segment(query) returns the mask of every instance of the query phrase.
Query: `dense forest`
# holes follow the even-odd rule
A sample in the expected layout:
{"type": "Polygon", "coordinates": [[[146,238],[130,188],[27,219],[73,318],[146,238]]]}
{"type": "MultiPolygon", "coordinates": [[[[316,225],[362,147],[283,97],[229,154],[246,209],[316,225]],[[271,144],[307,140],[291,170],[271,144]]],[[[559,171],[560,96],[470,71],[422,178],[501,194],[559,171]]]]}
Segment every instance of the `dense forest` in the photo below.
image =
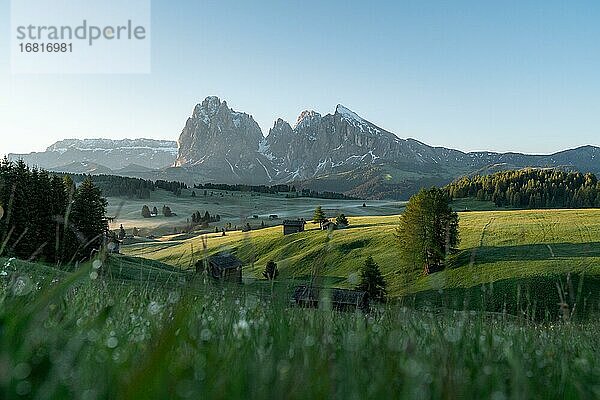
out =
{"type": "Polygon", "coordinates": [[[294,186],[284,185],[275,185],[271,186],[263,185],[230,184],[211,183],[202,184],[194,185],[194,188],[199,189],[214,190],[229,191],[250,192],[270,194],[285,193],[291,192],[296,190],[294,186]]]}
{"type": "Polygon", "coordinates": [[[181,194],[182,189],[187,189],[188,187],[185,183],[174,181],[157,180],[154,184],[156,188],[162,189],[173,193],[178,196],[182,195],[181,194]]]}
{"type": "Polygon", "coordinates": [[[231,191],[248,192],[271,194],[286,193],[288,197],[304,197],[330,199],[356,200],[356,198],[345,195],[345,194],[327,191],[320,192],[308,189],[297,190],[295,186],[291,185],[281,184],[269,186],[265,185],[223,184],[208,183],[204,184],[193,185],[195,189],[231,191]]]}
{"type": "Polygon", "coordinates": [[[0,206],[2,210],[0,218],[0,255],[6,255],[24,259],[38,259],[55,263],[68,263],[89,257],[91,252],[101,246],[107,234],[107,222],[105,214],[107,204],[99,188],[95,186],[89,178],[78,185],[67,175],[60,176],[43,170],[29,168],[23,161],[11,162],[5,157],[0,163],[0,206]]]}
{"type": "Polygon", "coordinates": [[[445,188],[452,198],[462,198],[469,197],[493,202],[499,207],[530,208],[585,208],[600,207],[600,184],[596,176],[590,173],[569,172],[553,169],[525,169],[521,170],[499,172],[491,175],[464,177],[453,182],[445,188]]]}
{"type": "Polygon", "coordinates": [[[56,173],[62,176],[70,175],[77,184],[88,178],[96,185],[100,189],[105,197],[123,197],[141,199],[149,199],[151,192],[157,189],[162,189],[171,192],[177,196],[181,195],[181,189],[187,189],[187,184],[180,182],[159,180],[155,181],[137,178],[109,175],[94,175],[72,174],[56,173]]]}

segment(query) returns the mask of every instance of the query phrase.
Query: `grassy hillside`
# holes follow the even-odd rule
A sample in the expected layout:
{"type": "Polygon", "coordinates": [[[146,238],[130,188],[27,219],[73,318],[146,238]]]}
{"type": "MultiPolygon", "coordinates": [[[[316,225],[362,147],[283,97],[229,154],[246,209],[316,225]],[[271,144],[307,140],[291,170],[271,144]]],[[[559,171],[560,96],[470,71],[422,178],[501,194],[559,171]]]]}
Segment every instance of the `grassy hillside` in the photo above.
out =
{"type": "MultiPolygon", "coordinates": [[[[316,226],[309,223],[307,232],[283,237],[281,226],[245,233],[235,232],[223,237],[217,234],[206,235],[207,253],[222,251],[236,252],[247,264],[243,275],[248,279],[260,279],[265,263],[271,259],[277,261],[281,272],[280,279],[304,279],[312,274],[327,277],[327,283],[342,287],[351,287],[356,283],[358,269],[370,254],[381,267],[389,286],[390,295],[397,296],[431,290],[474,287],[484,283],[526,279],[534,277],[549,277],[554,288],[557,278],[569,272],[600,276],[600,210],[553,210],[489,211],[460,213],[460,252],[450,260],[450,268],[427,277],[400,258],[394,233],[398,216],[350,218],[351,228],[328,233],[316,230],[316,226]]],[[[203,255],[202,237],[187,240],[165,239],[160,242],[125,246],[123,250],[127,254],[158,260],[182,268],[188,268],[203,255]]]]}

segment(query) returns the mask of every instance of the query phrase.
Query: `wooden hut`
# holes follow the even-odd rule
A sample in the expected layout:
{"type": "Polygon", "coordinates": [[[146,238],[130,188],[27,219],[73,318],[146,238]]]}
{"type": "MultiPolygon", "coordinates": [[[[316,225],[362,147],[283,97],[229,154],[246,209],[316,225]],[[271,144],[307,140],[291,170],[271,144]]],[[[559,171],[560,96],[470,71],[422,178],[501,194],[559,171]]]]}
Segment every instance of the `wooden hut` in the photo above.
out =
{"type": "Polygon", "coordinates": [[[327,220],[321,224],[321,230],[333,230],[337,229],[337,225],[335,222],[327,220]]]}
{"type": "Polygon", "coordinates": [[[208,262],[209,273],[213,278],[226,281],[241,283],[242,281],[242,269],[243,263],[236,257],[230,254],[217,254],[209,257],[208,262]]]}
{"type": "Polygon", "coordinates": [[[283,223],[283,234],[286,235],[296,233],[303,232],[306,222],[303,220],[284,220],[283,223]]]}
{"type": "Polygon", "coordinates": [[[302,307],[310,307],[315,308],[319,307],[319,303],[324,299],[328,298],[331,304],[332,308],[339,310],[355,310],[360,309],[364,311],[368,310],[369,304],[367,293],[362,291],[334,288],[325,288],[308,285],[301,285],[296,287],[292,295],[291,304],[302,307]]]}

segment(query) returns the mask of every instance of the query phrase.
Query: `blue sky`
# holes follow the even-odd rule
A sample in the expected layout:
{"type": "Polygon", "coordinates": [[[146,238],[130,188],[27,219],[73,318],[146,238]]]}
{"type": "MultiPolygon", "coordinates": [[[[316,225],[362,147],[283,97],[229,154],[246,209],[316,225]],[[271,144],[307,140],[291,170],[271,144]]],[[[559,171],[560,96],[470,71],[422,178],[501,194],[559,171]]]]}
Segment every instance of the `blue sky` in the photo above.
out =
{"type": "Polygon", "coordinates": [[[11,75],[9,60],[9,1],[4,0],[0,4],[0,153],[40,150],[56,140],[68,137],[150,137],[176,140],[194,105],[209,95],[219,95],[234,109],[252,114],[266,134],[278,116],[293,123],[303,109],[313,109],[325,115],[341,103],[365,118],[404,138],[411,137],[426,143],[466,150],[520,151],[531,153],[547,153],[586,144],[600,145],[600,2],[554,1],[527,2],[437,1],[168,1],[152,1],[152,74],[136,75],[11,75]]]}

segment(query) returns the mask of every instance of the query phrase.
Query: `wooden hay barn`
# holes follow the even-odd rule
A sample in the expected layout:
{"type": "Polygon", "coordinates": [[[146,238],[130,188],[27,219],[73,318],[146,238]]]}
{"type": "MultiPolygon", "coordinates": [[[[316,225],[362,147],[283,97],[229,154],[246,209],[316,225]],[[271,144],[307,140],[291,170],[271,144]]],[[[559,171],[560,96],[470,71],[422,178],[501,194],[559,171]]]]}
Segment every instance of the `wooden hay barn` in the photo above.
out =
{"type": "Polygon", "coordinates": [[[337,229],[337,224],[334,222],[330,221],[326,221],[321,224],[321,230],[329,230],[329,229],[333,230],[337,229]]]}
{"type": "Polygon", "coordinates": [[[306,222],[303,220],[284,220],[283,223],[283,234],[286,235],[296,233],[303,232],[306,222]]]}
{"type": "Polygon", "coordinates": [[[242,269],[243,263],[236,257],[230,254],[217,254],[209,257],[208,260],[208,271],[213,278],[221,280],[239,283],[242,283],[242,269]]]}
{"type": "Polygon", "coordinates": [[[366,292],[346,289],[332,288],[325,288],[307,285],[301,285],[296,287],[291,299],[291,303],[296,306],[317,308],[322,299],[329,298],[333,309],[340,310],[347,310],[351,311],[359,309],[366,311],[369,307],[368,297],[366,292]]]}

